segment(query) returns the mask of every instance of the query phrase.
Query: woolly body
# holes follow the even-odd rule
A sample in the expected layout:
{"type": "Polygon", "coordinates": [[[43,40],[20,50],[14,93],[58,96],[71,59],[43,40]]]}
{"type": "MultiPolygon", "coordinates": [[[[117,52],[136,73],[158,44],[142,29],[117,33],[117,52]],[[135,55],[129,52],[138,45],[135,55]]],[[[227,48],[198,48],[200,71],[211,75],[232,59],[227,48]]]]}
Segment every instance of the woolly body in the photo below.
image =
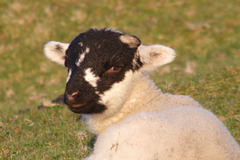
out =
{"type": "MultiPolygon", "coordinates": [[[[93,154],[84,160],[123,160],[127,159],[132,160],[138,159],[139,160],[165,159],[174,160],[180,159],[203,160],[240,160],[240,148],[230,133],[220,120],[210,112],[202,108],[200,104],[190,97],[181,95],[174,95],[161,92],[149,78],[147,72],[151,71],[174,60],[175,54],[173,49],[160,45],[153,45],[147,46],[141,45],[141,41],[135,36],[128,35],[119,31],[109,30],[91,30],[81,34],[73,40],[66,51],[65,59],[61,61],[50,59],[60,64],[65,64],[69,69],[64,99],[70,110],[77,113],[83,113],[83,119],[88,125],[90,129],[98,135],[93,154]]],[[[50,42],[45,45],[44,51],[47,57],[53,57],[48,54],[59,55],[60,58],[64,54],[62,48],[66,48],[66,44],[58,42],[50,42]]]]}
{"type": "Polygon", "coordinates": [[[151,160],[155,159],[172,160],[184,159],[199,160],[239,160],[239,154],[238,149],[227,129],[218,121],[216,117],[209,112],[200,108],[184,107],[175,107],[171,109],[162,111],[161,113],[147,112],[141,112],[128,117],[127,119],[119,123],[108,128],[106,132],[102,134],[100,134],[95,144],[94,153],[86,160],[107,160],[111,159],[116,160],[122,160],[126,159],[133,160],[151,160]]]}
{"type": "Polygon", "coordinates": [[[135,86],[131,91],[131,95],[119,112],[109,117],[105,117],[101,115],[85,115],[86,121],[91,130],[99,134],[95,145],[93,154],[84,160],[123,160],[127,159],[132,160],[147,160],[160,159],[176,160],[180,159],[203,160],[238,160],[240,157],[240,148],[227,129],[217,117],[210,112],[203,108],[194,100],[190,97],[181,95],[163,94],[160,90],[156,88],[153,82],[149,80],[147,76],[142,73],[142,77],[134,81],[135,86]]]}

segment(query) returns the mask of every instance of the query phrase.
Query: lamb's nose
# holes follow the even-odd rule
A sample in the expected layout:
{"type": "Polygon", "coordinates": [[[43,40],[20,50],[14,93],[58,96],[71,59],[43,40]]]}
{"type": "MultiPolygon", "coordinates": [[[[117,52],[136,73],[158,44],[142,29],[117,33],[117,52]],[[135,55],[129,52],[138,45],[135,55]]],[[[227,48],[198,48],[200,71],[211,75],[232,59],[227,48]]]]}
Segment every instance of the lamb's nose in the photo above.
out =
{"type": "Polygon", "coordinates": [[[81,92],[77,91],[70,94],[66,93],[65,94],[67,102],[73,103],[77,100],[75,99],[81,94],[79,93],[81,92]]]}

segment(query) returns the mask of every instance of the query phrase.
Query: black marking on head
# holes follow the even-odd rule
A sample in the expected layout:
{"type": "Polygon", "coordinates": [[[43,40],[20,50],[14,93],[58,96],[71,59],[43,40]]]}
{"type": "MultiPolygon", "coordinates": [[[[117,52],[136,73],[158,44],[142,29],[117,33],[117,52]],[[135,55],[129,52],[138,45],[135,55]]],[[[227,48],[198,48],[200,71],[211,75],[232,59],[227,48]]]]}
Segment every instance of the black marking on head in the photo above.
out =
{"type": "Polygon", "coordinates": [[[65,55],[64,59],[65,59],[64,65],[67,67],[69,67],[69,63],[71,60],[68,55],[65,55]]]}
{"type": "MultiPolygon", "coordinates": [[[[108,107],[98,103],[100,99],[99,94],[103,94],[106,90],[110,89],[113,84],[119,82],[123,80],[126,72],[131,70],[132,71],[138,70],[142,65],[140,58],[136,54],[138,46],[134,47],[122,42],[119,37],[125,34],[123,33],[104,29],[100,30],[95,29],[91,29],[86,32],[81,34],[74,38],[66,52],[66,58],[65,65],[69,67],[73,71],[70,79],[67,83],[65,93],[71,94],[77,91],[81,91],[81,95],[75,101],[80,104],[86,103],[87,105],[84,107],[76,108],[72,108],[65,96],[65,101],[69,106],[72,111],[79,113],[97,113],[102,112],[108,107]],[[97,86],[95,87],[90,85],[84,78],[85,71],[90,68],[94,75],[98,76],[100,78],[97,82],[97,86]],[[81,55],[87,48],[91,49],[89,53],[85,55],[84,59],[80,66],[77,66],[76,63],[81,55]],[[118,72],[111,72],[111,74],[107,74],[111,67],[119,68],[118,72]],[[135,64],[132,63],[135,57],[135,64]]],[[[138,44],[140,46],[140,39],[138,44]]]]}

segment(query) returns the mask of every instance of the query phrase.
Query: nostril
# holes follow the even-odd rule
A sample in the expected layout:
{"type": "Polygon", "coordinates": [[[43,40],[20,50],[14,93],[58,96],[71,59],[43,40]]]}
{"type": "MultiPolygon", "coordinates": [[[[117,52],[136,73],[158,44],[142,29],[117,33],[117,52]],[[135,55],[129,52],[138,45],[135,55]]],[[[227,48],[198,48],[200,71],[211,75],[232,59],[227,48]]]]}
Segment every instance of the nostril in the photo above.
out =
{"type": "Polygon", "coordinates": [[[70,95],[73,97],[75,97],[79,95],[81,93],[78,91],[74,92],[70,95]]]}
{"type": "Polygon", "coordinates": [[[73,102],[74,102],[76,98],[80,93],[81,92],[78,91],[74,92],[70,94],[66,93],[66,98],[67,96],[68,101],[73,102]]]}

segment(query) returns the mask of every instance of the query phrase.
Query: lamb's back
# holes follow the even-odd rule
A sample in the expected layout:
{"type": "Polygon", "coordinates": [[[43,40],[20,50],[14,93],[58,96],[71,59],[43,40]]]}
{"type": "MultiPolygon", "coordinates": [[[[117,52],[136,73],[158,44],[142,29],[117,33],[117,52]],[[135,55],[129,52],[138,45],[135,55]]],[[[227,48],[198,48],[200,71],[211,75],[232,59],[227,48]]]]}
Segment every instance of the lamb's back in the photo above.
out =
{"type": "Polygon", "coordinates": [[[145,112],[140,112],[129,117],[123,121],[108,128],[107,131],[99,136],[95,146],[94,154],[92,155],[93,159],[112,159],[116,160],[125,159],[137,159],[141,160],[152,159],[167,159],[172,160],[181,159],[204,160],[208,159],[213,160],[236,160],[240,159],[239,147],[231,136],[229,132],[219,119],[210,112],[201,108],[185,106],[181,106],[162,111],[161,113],[145,112]]]}

